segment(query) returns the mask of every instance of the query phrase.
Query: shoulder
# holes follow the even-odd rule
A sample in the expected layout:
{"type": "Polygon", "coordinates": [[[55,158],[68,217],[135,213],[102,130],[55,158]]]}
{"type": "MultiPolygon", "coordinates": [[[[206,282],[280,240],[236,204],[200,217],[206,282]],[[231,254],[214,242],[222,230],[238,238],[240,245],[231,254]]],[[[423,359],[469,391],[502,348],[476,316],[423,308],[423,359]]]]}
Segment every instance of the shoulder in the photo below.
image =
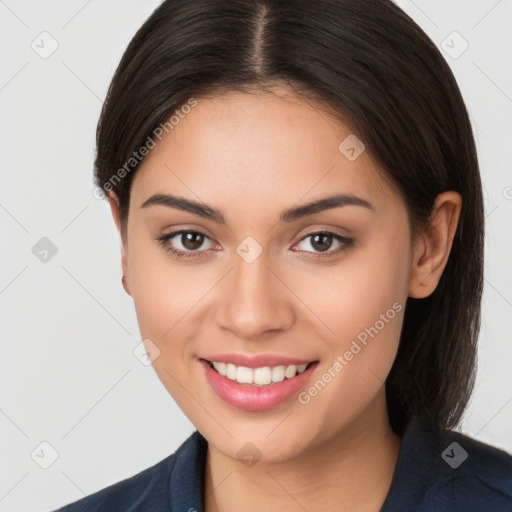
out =
{"type": "Polygon", "coordinates": [[[406,505],[417,511],[446,512],[461,510],[468,512],[512,512],[512,456],[506,452],[457,431],[440,429],[427,422],[415,418],[407,428],[402,443],[401,451],[391,490],[383,512],[399,510],[406,505]]]}
{"type": "Polygon", "coordinates": [[[148,502],[148,510],[158,510],[159,503],[165,502],[168,498],[165,493],[168,488],[166,484],[175,462],[176,455],[172,454],[165,459],[133,476],[118,482],[59,509],[54,512],[104,512],[118,510],[133,510],[129,508],[140,504],[143,500],[148,502]]]}
{"type": "Polygon", "coordinates": [[[439,435],[442,442],[446,445],[441,455],[442,460],[446,463],[447,469],[454,487],[465,493],[466,499],[480,504],[481,510],[512,511],[512,455],[502,450],[455,431],[442,431],[439,435]]]}
{"type": "Polygon", "coordinates": [[[86,512],[139,511],[150,510],[156,512],[165,512],[170,510],[171,492],[171,479],[177,463],[194,465],[192,460],[196,455],[200,437],[196,430],[175,452],[156,464],[132,476],[100,490],[54,511],[55,512],[86,512]]]}

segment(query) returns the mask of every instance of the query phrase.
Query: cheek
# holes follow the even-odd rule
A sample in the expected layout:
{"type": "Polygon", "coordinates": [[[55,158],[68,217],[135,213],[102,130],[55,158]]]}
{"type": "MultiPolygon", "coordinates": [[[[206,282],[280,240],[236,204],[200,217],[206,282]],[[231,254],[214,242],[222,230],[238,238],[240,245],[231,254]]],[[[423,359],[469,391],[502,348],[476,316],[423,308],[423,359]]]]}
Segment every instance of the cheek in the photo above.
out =
{"type": "Polygon", "coordinates": [[[325,328],[315,320],[311,322],[313,334],[327,333],[316,337],[323,363],[309,389],[304,389],[298,400],[305,406],[299,410],[305,423],[312,423],[312,427],[327,434],[333,433],[341,424],[345,424],[365,410],[382,388],[394,361],[398,347],[407,294],[406,264],[391,253],[373,254],[369,251],[364,257],[361,253],[353,263],[339,266],[336,270],[332,269],[323,275],[316,273],[316,279],[304,284],[301,289],[304,295],[309,288],[309,294],[304,296],[304,300],[329,328],[325,328]]]}
{"type": "MultiPolygon", "coordinates": [[[[389,326],[393,325],[393,335],[400,331],[400,323],[396,317],[396,306],[393,310],[393,304],[398,303],[403,307],[407,296],[408,270],[408,255],[406,251],[395,250],[382,244],[375,243],[376,249],[368,247],[348,253],[346,258],[336,265],[312,268],[309,272],[304,269],[296,269],[289,272],[287,279],[294,283],[294,291],[310,308],[322,322],[325,328],[322,332],[331,334],[330,338],[342,340],[353,338],[380,320],[381,316],[392,317],[393,322],[385,323],[387,332],[392,330],[389,326]]],[[[382,327],[380,321],[377,327],[382,327]]]]}
{"type": "Polygon", "coordinates": [[[128,257],[129,275],[131,291],[142,336],[147,337],[161,343],[172,337],[173,333],[186,322],[186,315],[201,299],[209,287],[199,265],[187,267],[176,264],[166,252],[155,243],[152,242],[138,245],[134,244],[128,257]]]}
{"type": "Polygon", "coordinates": [[[339,355],[342,361],[330,373],[337,376],[331,380],[337,381],[324,396],[325,400],[336,399],[334,395],[328,398],[331,392],[344,396],[348,403],[365,393],[369,396],[381,387],[389,372],[397,352],[407,296],[408,266],[407,238],[391,241],[375,240],[372,246],[355,251],[338,265],[315,270],[309,274],[303,271],[297,274],[295,291],[315,314],[315,318],[309,315],[313,332],[319,334],[319,353],[325,355],[325,370],[335,364],[339,355]]]}
{"type": "Polygon", "coordinates": [[[192,320],[200,309],[201,298],[205,296],[212,285],[201,270],[200,265],[186,269],[172,261],[160,247],[147,246],[139,250],[135,248],[131,251],[128,262],[130,271],[130,284],[140,331],[142,338],[151,340],[159,349],[158,357],[152,361],[153,368],[168,391],[185,414],[190,417],[194,417],[198,414],[194,407],[194,401],[190,401],[190,382],[197,371],[193,357],[194,341],[201,324],[192,320]]]}

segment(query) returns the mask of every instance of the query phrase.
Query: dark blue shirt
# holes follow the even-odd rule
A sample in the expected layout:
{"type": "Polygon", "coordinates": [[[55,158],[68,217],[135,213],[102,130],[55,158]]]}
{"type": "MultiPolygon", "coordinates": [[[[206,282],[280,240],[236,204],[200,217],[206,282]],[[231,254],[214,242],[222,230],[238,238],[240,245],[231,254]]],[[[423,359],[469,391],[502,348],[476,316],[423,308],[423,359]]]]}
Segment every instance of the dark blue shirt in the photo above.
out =
{"type": "MultiPolygon", "coordinates": [[[[437,429],[416,419],[409,422],[403,437],[398,462],[390,489],[380,512],[512,512],[512,455],[454,431],[437,429]]],[[[203,512],[204,481],[207,440],[196,430],[174,453],[150,468],[62,508],[54,512],[203,512]]]]}

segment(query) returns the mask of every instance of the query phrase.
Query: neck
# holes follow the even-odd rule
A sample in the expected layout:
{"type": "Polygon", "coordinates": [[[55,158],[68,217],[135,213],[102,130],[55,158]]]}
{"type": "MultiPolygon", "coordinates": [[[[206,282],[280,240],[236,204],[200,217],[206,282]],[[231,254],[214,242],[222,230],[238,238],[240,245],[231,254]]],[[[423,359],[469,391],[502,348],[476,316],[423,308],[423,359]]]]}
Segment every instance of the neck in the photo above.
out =
{"type": "Polygon", "coordinates": [[[387,413],[384,390],[383,388],[370,407],[351,423],[319,445],[312,447],[291,460],[270,464],[261,463],[248,467],[238,461],[226,456],[209,444],[207,453],[205,479],[205,512],[233,512],[241,510],[248,512],[266,510],[270,512],[302,508],[306,510],[350,510],[354,512],[379,512],[389,490],[398,459],[401,440],[391,429],[387,413]]]}

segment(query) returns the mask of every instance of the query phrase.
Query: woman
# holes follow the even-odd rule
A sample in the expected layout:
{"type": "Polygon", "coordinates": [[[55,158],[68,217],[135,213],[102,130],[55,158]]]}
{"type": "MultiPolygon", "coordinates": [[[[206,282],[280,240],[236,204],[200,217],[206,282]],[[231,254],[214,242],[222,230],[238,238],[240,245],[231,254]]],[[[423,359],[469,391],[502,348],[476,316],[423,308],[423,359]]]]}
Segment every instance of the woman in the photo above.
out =
{"type": "Polygon", "coordinates": [[[65,511],[219,511],[250,510],[451,511],[512,511],[512,456],[451,430],[460,422],[473,386],[483,272],[483,201],[477,158],[469,119],[455,79],[436,47],[413,21],[388,0],[198,0],[168,0],[153,13],[131,41],[113,78],[97,130],[96,183],[107,197],[122,240],[123,286],[133,299],[148,356],[163,384],[198,430],[175,453],[142,472],[61,509],[65,511]]]}

